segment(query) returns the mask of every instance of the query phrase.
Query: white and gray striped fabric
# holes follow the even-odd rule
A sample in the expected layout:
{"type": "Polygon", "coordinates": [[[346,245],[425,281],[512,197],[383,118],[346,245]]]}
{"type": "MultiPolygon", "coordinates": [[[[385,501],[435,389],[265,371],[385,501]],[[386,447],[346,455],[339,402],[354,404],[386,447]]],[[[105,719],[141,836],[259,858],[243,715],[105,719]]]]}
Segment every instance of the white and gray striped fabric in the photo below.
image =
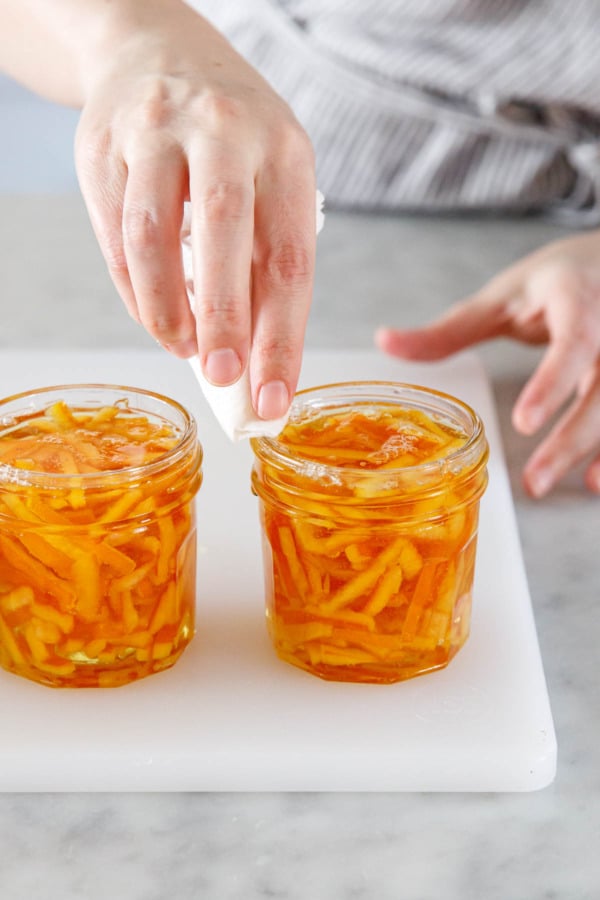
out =
{"type": "Polygon", "coordinates": [[[331,207],[437,211],[539,212],[576,225],[600,225],[600,0],[239,0],[193,0],[192,5],[217,26],[288,102],[314,142],[317,157],[318,181],[331,207]]]}

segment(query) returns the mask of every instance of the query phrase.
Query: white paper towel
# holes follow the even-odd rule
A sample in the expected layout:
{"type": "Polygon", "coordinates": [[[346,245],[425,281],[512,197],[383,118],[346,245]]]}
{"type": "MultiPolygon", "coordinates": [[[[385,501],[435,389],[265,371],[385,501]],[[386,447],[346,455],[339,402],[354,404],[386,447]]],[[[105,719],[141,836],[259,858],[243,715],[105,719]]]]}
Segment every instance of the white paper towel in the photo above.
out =
{"type": "MultiPolygon", "coordinates": [[[[232,441],[258,436],[268,436],[275,437],[284,427],[288,419],[289,411],[284,416],[274,420],[264,420],[257,416],[252,405],[248,367],[238,381],[228,386],[216,386],[207,381],[201,370],[199,358],[195,356],[188,360],[199,382],[205,397],[222,428],[232,441]]],[[[193,267],[192,258],[190,204],[186,204],[182,229],[182,250],[184,271],[189,299],[193,309],[193,267]]],[[[320,232],[324,223],[323,203],[324,199],[320,191],[316,193],[316,234],[320,232]]]]}

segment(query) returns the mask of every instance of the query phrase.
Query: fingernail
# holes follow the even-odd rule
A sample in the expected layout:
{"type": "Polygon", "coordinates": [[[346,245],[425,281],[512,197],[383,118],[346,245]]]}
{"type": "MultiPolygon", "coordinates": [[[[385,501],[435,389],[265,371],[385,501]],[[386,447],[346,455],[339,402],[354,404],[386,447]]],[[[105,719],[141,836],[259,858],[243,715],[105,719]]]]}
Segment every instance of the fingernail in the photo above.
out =
{"type": "Polygon", "coordinates": [[[275,419],[282,416],[287,412],[289,405],[289,395],[287,387],[284,382],[278,380],[274,380],[263,385],[260,389],[258,396],[257,411],[260,418],[267,420],[275,419]]]}
{"type": "Polygon", "coordinates": [[[196,354],[197,352],[197,345],[195,340],[191,339],[183,341],[166,344],[162,345],[170,352],[181,358],[187,358],[196,354]]]}
{"type": "Polygon", "coordinates": [[[242,370],[241,360],[236,352],[230,348],[221,348],[210,352],[207,356],[204,368],[204,373],[207,379],[216,386],[224,386],[235,382],[241,374],[242,370]]]}
{"type": "Polygon", "coordinates": [[[528,479],[530,490],[534,497],[539,498],[547,494],[553,485],[553,476],[550,470],[543,469],[538,471],[531,475],[530,475],[528,479]]]}

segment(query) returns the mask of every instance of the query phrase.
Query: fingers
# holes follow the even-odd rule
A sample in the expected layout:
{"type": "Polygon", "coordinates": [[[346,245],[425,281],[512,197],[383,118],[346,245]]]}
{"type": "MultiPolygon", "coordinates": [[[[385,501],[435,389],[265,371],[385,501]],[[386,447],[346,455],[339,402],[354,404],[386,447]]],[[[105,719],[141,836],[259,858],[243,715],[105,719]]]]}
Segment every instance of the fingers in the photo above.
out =
{"type": "Polygon", "coordinates": [[[215,385],[225,385],[235,382],[246,368],[251,338],[250,277],[254,228],[254,188],[252,167],[231,150],[220,147],[220,152],[208,157],[205,148],[190,159],[190,192],[192,200],[192,236],[196,324],[199,356],[205,375],[215,385]]]}
{"type": "Polygon", "coordinates": [[[285,123],[265,157],[260,150],[254,160],[251,147],[244,154],[221,139],[215,152],[208,143],[190,159],[190,192],[192,200],[192,237],[198,345],[203,372],[212,384],[223,385],[234,383],[248,366],[253,404],[258,415],[265,419],[277,418],[286,412],[296,388],[300,367],[304,334],[312,294],[315,254],[315,182],[313,153],[307,138],[295,123],[285,123]]]}
{"type": "Polygon", "coordinates": [[[506,301],[502,295],[483,292],[457,304],[437,320],[421,328],[406,330],[383,328],[377,331],[375,337],[376,344],[387,353],[407,359],[428,361],[442,358],[474,344],[506,333],[509,323],[509,318],[506,301]]]}
{"type": "Polygon", "coordinates": [[[513,423],[516,429],[526,434],[533,434],[550,418],[573,393],[584,377],[592,368],[600,350],[600,318],[587,298],[579,281],[558,277],[551,281],[544,281],[543,287],[534,281],[531,286],[531,305],[543,311],[549,335],[549,346],[541,362],[521,393],[513,409],[513,423]]]}
{"type": "Polygon", "coordinates": [[[196,353],[195,321],[187,299],[181,256],[180,236],[187,171],[185,162],[175,147],[165,146],[161,151],[155,149],[151,155],[135,155],[128,159],[129,173],[123,205],[123,244],[131,284],[135,295],[139,317],[146,330],[175,355],[185,358],[196,353]]]}
{"type": "Polygon", "coordinates": [[[110,140],[93,137],[81,142],[77,152],[78,174],[92,224],[113,281],[131,316],[168,349],[177,355],[187,357],[196,352],[195,323],[187,299],[181,261],[180,230],[187,168],[179,152],[173,147],[160,148],[150,141],[144,151],[131,150],[126,161],[110,148],[110,140]]]}
{"type": "MultiPolygon", "coordinates": [[[[577,397],[571,406],[530,458],[524,470],[524,483],[527,490],[535,497],[541,497],[548,493],[569,470],[587,456],[597,450],[600,443],[600,362],[595,365],[594,377],[588,381],[589,387],[586,393],[577,397]]],[[[594,460],[587,470],[586,481],[591,490],[600,492],[600,458],[594,460]]]]}
{"type": "Polygon", "coordinates": [[[87,200],[95,230],[114,281],[131,315],[170,351],[184,358],[198,351],[205,376],[215,385],[233,384],[249,364],[253,403],[259,415],[268,420],[286,413],[297,385],[304,334],[311,298],[315,251],[315,186],[313,153],[304,134],[295,125],[287,128],[286,139],[277,145],[277,161],[258,167],[250,154],[217,140],[188,149],[189,165],[176,145],[162,148],[155,142],[144,151],[138,144],[128,148],[125,161],[104,152],[94,153],[93,165],[82,166],[87,200]],[[183,204],[188,188],[191,199],[195,310],[189,309],[181,260],[180,238],[183,204]]]}
{"type": "Polygon", "coordinates": [[[113,282],[130,315],[139,323],[140,318],[133,288],[130,281],[122,234],[123,202],[127,179],[127,168],[121,157],[113,154],[109,137],[103,136],[92,138],[82,137],[82,127],[85,123],[85,111],[78,130],[75,157],[79,182],[93,228],[113,282]]]}
{"type": "Polygon", "coordinates": [[[262,175],[257,183],[255,251],[252,272],[253,296],[253,340],[250,373],[253,404],[258,415],[264,419],[276,418],[286,413],[296,388],[300,367],[305,329],[312,296],[316,244],[315,225],[315,184],[312,155],[300,140],[297,150],[298,158],[291,152],[286,165],[262,175]]]}

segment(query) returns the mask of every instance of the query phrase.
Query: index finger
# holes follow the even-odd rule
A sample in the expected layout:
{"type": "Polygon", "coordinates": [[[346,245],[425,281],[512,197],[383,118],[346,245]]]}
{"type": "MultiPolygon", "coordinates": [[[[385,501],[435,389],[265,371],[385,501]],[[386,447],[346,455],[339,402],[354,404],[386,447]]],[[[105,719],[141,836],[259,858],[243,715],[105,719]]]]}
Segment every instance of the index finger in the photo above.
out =
{"type": "Polygon", "coordinates": [[[484,293],[480,293],[455,304],[441,316],[432,322],[420,328],[410,329],[379,328],[374,338],[378,346],[385,352],[408,359],[431,361],[448,356],[476,343],[506,334],[509,328],[510,314],[504,297],[490,296],[484,293]]]}

